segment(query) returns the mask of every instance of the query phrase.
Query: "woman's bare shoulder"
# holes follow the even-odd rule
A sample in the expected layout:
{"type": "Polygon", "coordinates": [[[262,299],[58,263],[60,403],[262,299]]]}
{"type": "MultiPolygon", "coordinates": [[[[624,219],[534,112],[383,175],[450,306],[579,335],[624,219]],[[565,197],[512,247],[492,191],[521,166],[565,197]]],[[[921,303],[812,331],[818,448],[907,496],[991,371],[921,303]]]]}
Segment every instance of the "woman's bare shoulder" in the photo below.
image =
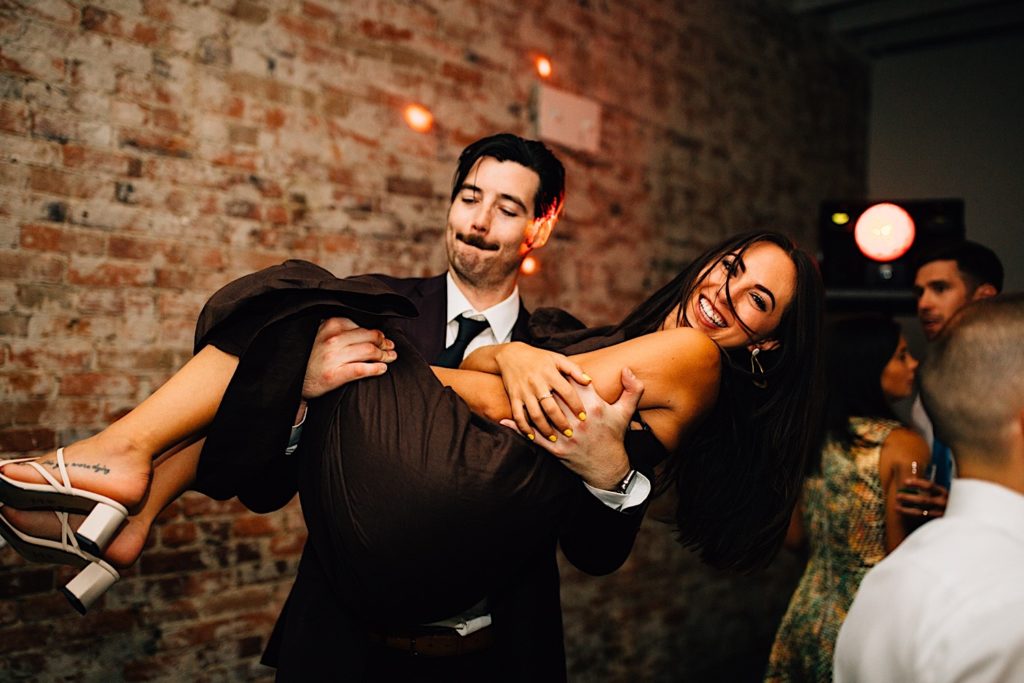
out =
{"type": "Polygon", "coordinates": [[[914,461],[922,462],[928,459],[930,455],[927,444],[921,435],[908,427],[898,427],[893,429],[882,444],[882,455],[894,463],[899,462],[908,463],[914,461]]]}
{"type": "Polygon", "coordinates": [[[671,357],[678,357],[688,365],[698,361],[703,366],[709,366],[716,369],[721,360],[721,350],[708,336],[697,330],[687,327],[678,327],[673,329],[657,331],[644,336],[652,339],[652,342],[671,357]]]}

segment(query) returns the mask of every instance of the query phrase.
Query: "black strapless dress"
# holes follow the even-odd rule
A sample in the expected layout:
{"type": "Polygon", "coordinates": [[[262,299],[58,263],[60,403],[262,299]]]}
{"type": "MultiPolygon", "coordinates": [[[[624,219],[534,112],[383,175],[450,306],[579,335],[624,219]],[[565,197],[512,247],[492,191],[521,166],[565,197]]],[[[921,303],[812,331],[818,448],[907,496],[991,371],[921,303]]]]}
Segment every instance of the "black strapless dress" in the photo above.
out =
{"type": "MultiPolygon", "coordinates": [[[[473,414],[463,400],[436,380],[429,366],[399,331],[387,329],[387,317],[414,315],[413,306],[370,277],[338,279],[312,264],[294,261],[239,279],[214,295],[200,317],[195,347],[210,343],[240,357],[240,364],[211,427],[200,464],[197,489],[219,498],[238,494],[251,509],[264,510],[280,506],[299,488],[311,546],[338,598],[354,612],[383,615],[393,622],[425,623],[468,607],[510,579],[551,530],[570,525],[581,496],[592,496],[569,470],[517,433],[473,414]],[[321,318],[343,314],[365,325],[382,327],[395,342],[398,358],[383,376],[351,383],[311,403],[298,452],[283,457],[311,343],[321,318]]],[[[665,452],[648,429],[630,432],[626,443],[632,459],[653,465],[665,452]]]]}

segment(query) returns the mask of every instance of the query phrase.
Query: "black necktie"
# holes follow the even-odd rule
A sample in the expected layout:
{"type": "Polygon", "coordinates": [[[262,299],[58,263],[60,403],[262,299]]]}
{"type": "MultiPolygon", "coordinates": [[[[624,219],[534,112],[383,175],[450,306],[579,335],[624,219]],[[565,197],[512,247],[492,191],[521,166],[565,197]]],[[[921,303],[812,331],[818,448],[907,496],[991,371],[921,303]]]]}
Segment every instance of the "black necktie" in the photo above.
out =
{"type": "Polygon", "coordinates": [[[486,320],[478,320],[467,318],[461,314],[457,317],[458,327],[457,336],[453,344],[440,353],[434,364],[441,367],[456,368],[460,365],[466,350],[470,342],[485,329],[490,325],[486,320]]]}

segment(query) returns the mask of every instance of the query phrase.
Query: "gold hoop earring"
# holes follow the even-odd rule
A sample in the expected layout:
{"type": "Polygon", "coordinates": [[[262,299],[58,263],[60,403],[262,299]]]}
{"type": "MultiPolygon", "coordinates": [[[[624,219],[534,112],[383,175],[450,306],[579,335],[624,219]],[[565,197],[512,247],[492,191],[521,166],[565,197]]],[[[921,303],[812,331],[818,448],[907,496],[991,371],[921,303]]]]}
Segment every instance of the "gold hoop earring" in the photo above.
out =
{"type": "Polygon", "coordinates": [[[751,352],[751,368],[750,370],[754,386],[761,389],[767,388],[767,382],[764,378],[765,372],[761,363],[758,358],[761,351],[760,347],[755,347],[751,352]]]}

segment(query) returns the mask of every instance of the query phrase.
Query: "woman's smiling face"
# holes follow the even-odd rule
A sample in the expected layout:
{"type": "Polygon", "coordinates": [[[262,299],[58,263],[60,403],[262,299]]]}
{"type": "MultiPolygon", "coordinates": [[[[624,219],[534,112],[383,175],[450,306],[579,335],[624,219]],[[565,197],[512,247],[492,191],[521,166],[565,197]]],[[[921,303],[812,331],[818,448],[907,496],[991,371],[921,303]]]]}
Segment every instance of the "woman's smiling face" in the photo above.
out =
{"type": "MultiPolygon", "coordinates": [[[[724,348],[735,348],[770,339],[794,295],[796,284],[796,267],[784,250],[773,242],[754,242],[740,256],[736,253],[727,253],[703,276],[686,302],[683,315],[687,325],[703,332],[724,348]],[[727,299],[726,292],[727,282],[729,294],[727,299]]],[[[665,328],[675,327],[678,315],[674,309],[664,323],[665,328]]],[[[767,349],[776,346],[770,341],[761,346],[767,349]]]]}

